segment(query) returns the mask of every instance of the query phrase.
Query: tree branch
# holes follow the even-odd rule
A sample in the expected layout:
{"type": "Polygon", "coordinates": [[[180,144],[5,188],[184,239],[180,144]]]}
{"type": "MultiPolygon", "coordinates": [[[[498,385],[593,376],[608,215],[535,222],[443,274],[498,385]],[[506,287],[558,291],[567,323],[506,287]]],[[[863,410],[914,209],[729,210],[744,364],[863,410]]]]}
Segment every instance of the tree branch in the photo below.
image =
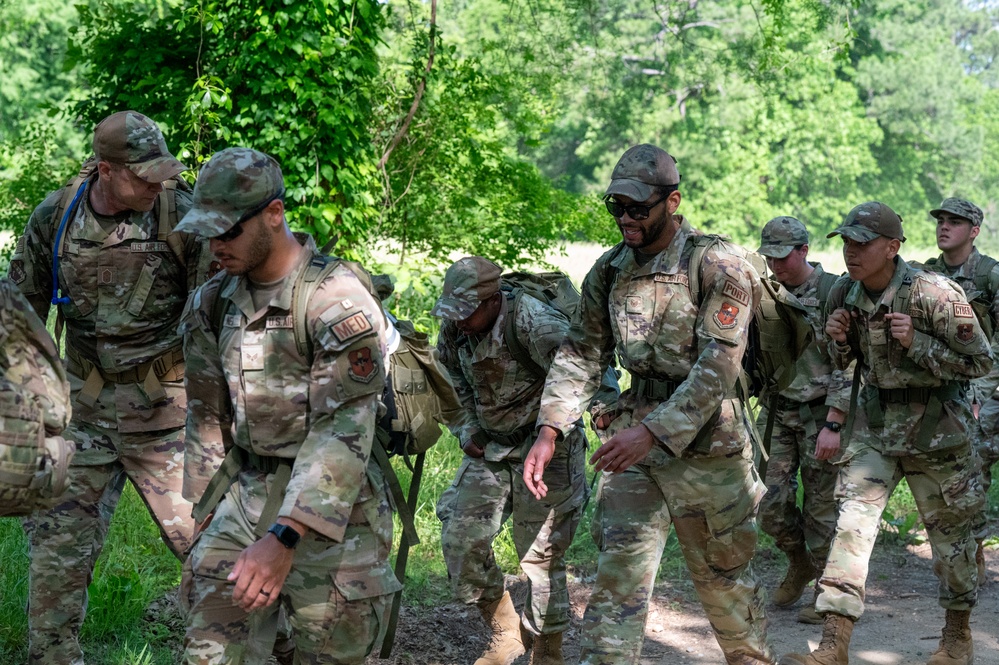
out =
{"type": "Polygon", "coordinates": [[[410,109],[404,121],[398,131],[389,144],[377,165],[377,169],[383,169],[390,155],[405,135],[417,111],[425,89],[434,58],[435,50],[436,14],[437,0],[431,0],[431,7],[428,58],[423,78],[418,82],[414,99],[410,109]]]}

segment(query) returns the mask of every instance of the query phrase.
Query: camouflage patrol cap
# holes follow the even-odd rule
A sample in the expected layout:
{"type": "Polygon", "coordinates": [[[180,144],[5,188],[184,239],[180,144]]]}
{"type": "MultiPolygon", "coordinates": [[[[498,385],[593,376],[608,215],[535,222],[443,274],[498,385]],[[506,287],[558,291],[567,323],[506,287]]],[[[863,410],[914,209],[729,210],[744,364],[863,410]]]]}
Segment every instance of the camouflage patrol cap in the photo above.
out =
{"type": "Polygon", "coordinates": [[[611,182],[605,193],[606,196],[618,195],[627,197],[635,201],[647,201],[652,195],[655,186],[677,186],[680,181],[675,159],[665,151],[650,144],[641,144],[629,148],[619,160],[612,173],[611,182]]]}
{"type": "Polygon", "coordinates": [[[947,212],[968,220],[974,226],[981,226],[983,218],[982,210],[969,201],[957,198],[947,198],[941,203],[939,208],[931,210],[929,214],[937,219],[941,213],[947,212]]]}
{"type": "Polygon", "coordinates": [[[282,196],[284,192],[283,176],[279,165],[271,156],[257,150],[235,147],[217,152],[202,169],[195,186],[192,206],[176,229],[210,238],[224,233],[239,223],[261,212],[271,201],[282,196]]]}
{"type": "Polygon", "coordinates": [[[802,222],[792,216],[780,216],[770,220],[761,231],[761,247],[756,251],[765,256],[778,259],[786,258],[796,246],[808,244],[809,240],[808,232],[802,222]]]}
{"type": "Polygon", "coordinates": [[[162,132],[153,120],[135,111],[122,111],[107,117],[96,126],[92,144],[94,153],[99,160],[125,166],[143,180],[153,183],[163,182],[188,169],[168,151],[162,132]]]}
{"type": "Polygon", "coordinates": [[[906,241],[902,229],[902,218],[888,206],[880,202],[872,201],[858,205],[849,212],[842,225],[827,235],[829,239],[839,234],[858,242],[866,243],[880,236],[906,241]]]}
{"type": "Polygon", "coordinates": [[[457,321],[461,321],[471,316],[481,303],[499,291],[502,269],[496,264],[477,255],[460,259],[449,267],[445,275],[442,294],[431,311],[431,315],[457,321]]]}

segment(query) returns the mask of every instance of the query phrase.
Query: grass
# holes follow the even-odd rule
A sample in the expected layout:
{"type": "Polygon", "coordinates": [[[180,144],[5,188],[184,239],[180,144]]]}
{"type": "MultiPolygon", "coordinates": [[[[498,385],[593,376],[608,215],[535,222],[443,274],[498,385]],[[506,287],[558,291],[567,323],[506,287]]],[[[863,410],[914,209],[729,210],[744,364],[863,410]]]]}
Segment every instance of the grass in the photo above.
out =
{"type": "MultiPolygon", "coordinates": [[[[81,640],[88,663],[111,665],[167,665],[176,662],[184,626],[175,612],[163,611],[154,616],[146,616],[150,604],[165,605],[164,596],[180,582],[180,564],[162,542],[145,506],[132,486],[128,484],[114,517],[107,542],[95,570],[94,580],[90,586],[88,614],[81,633],[81,640]]],[[[27,662],[27,631],[26,608],[28,569],[28,544],[18,520],[11,518],[0,519],[0,611],[0,663],[27,662]]]]}
{"type": "MultiPolygon", "coordinates": [[[[139,495],[128,485],[116,514],[90,590],[90,606],[81,638],[88,665],[166,665],[177,661],[184,627],[171,602],[166,598],[180,581],[180,565],[162,543],[139,495]]],[[[404,600],[407,605],[430,606],[450,602],[450,591],[440,551],[440,526],[434,511],[436,499],[452,481],[462,457],[455,438],[447,435],[428,453],[416,522],[422,542],[411,551],[404,600]]],[[[27,657],[25,604],[27,592],[28,551],[26,541],[17,519],[0,519],[0,650],[0,663],[24,663],[27,657]]],[[[595,573],[597,551],[588,533],[594,505],[591,500],[568,555],[571,574],[583,580],[595,573]]],[[[688,577],[674,534],[670,534],[660,567],[658,584],[686,585],[688,577]]],[[[497,563],[508,573],[517,574],[518,563],[508,524],[495,541],[497,563]]],[[[894,516],[909,516],[916,508],[905,481],[901,482],[889,502],[888,513],[894,516]]],[[[906,544],[903,537],[919,527],[914,524],[900,535],[898,527],[883,523],[880,547],[896,547],[906,544]]],[[[990,489],[989,504],[993,518],[999,510],[999,482],[990,489]]],[[[774,552],[772,540],[761,532],[759,549],[774,552]]],[[[400,466],[400,480],[407,489],[411,474],[400,466]]],[[[989,544],[995,546],[999,540],[991,537],[989,544]]]]}

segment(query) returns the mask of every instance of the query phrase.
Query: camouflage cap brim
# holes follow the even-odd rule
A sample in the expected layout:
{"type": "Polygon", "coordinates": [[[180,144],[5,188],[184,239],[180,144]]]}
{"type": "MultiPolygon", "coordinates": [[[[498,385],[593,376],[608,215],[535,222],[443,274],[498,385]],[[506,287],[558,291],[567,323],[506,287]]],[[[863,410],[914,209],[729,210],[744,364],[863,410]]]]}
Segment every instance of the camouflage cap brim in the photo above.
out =
{"type": "Polygon", "coordinates": [[[793,245],[784,245],[766,244],[760,246],[757,252],[767,257],[778,259],[786,258],[793,250],[795,246],[793,245]]]}
{"type": "Polygon", "coordinates": [[[207,238],[213,238],[230,230],[238,221],[239,215],[234,212],[228,214],[212,209],[192,207],[178,224],[175,229],[176,231],[188,233],[207,238]]]}
{"type": "Polygon", "coordinates": [[[168,155],[144,162],[125,164],[129,169],[144,181],[152,183],[161,183],[180,174],[188,169],[184,164],[172,156],[168,155]]]}
{"type": "Polygon", "coordinates": [[[643,182],[632,179],[618,179],[612,180],[605,193],[606,196],[624,196],[629,198],[636,202],[642,202],[647,200],[653,195],[653,187],[643,182]]]}
{"type": "Polygon", "coordinates": [[[880,234],[863,226],[855,225],[843,226],[827,234],[826,238],[832,238],[838,235],[841,235],[857,242],[865,243],[882,236],[880,234]]]}
{"type": "Polygon", "coordinates": [[[431,312],[432,316],[443,318],[455,321],[462,321],[468,318],[475,312],[478,307],[478,303],[471,303],[463,299],[442,296],[437,301],[431,312]]]}

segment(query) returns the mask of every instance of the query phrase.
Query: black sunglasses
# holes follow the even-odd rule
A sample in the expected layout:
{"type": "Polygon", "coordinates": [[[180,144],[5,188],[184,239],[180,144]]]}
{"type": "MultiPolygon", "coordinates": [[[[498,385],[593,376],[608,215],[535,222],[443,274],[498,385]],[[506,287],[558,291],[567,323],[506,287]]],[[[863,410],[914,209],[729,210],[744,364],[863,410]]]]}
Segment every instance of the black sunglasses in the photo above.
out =
{"type": "Polygon", "coordinates": [[[624,204],[609,196],[605,196],[604,201],[605,205],[609,213],[614,217],[620,219],[627,213],[633,220],[638,221],[644,220],[648,218],[653,208],[667,199],[672,192],[677,190],[672,188],[668,193],[661,198],[650,204],[643,203],[639,204],[624,204]]]}
{"type": "Polygon", "coordinates": [[[273,201],[284,197],[284,191],[282,188],[277,194],[252,209],[240,217],[240,218],[230,229],[223,233],[213,237],[212,239],[224,242],[229,242],[240,236],[243,232],[243,223],[255,216],[259,214],[270,205],[273,201]]]}

